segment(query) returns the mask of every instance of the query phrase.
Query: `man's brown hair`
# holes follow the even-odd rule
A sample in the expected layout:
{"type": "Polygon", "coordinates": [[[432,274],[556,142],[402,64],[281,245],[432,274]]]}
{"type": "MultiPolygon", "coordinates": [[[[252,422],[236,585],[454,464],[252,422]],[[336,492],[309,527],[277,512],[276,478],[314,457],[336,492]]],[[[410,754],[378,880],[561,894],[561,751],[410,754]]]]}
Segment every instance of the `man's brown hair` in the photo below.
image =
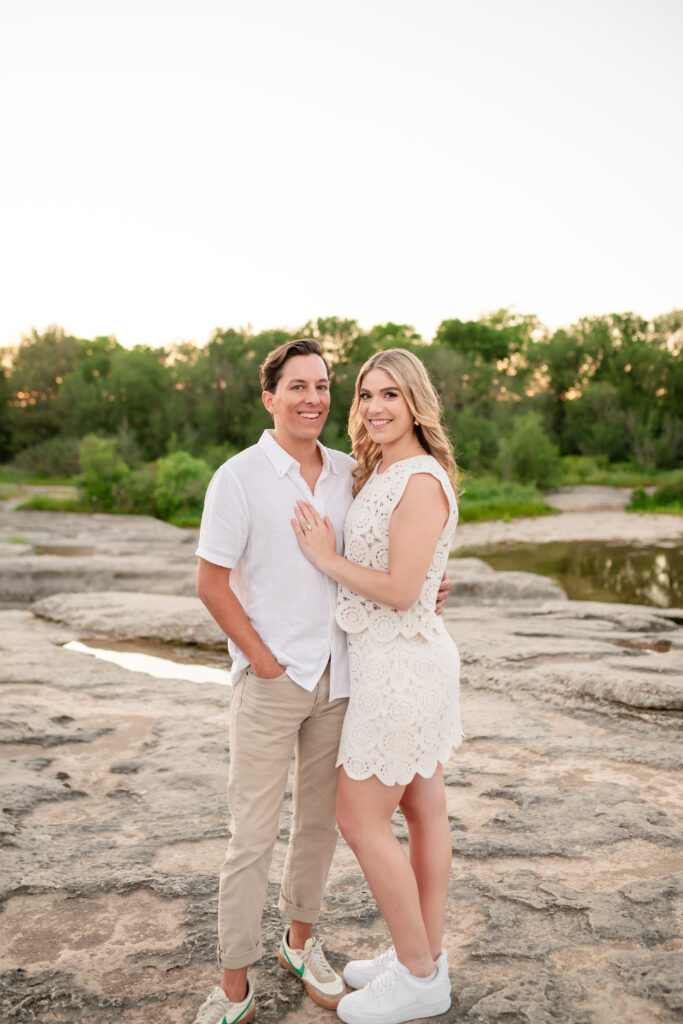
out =
{"type": "Polygon", "coordinates": [[[285,363],[294,356],[313,354],[317,355],[323,360],[329,379],[330,367],[323,353],[322,347],[316,339],[299,339],[283,344],[269,353],[260,368],[260,379],[262,390],[273,393],[282,374],[285,363]]]}

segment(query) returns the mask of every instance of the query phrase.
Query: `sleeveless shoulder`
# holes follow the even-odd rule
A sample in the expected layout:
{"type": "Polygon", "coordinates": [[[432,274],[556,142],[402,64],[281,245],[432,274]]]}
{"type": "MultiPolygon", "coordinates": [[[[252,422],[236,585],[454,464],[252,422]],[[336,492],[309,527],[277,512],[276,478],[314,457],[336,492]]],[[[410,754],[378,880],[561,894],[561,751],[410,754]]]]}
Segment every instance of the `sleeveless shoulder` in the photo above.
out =
{"type": "Polygon", "coordinates": [[[353,633],[368,629],[376,639],[388,641],[400,634],[409,637],[420,633],[426,637],[440,633],[442,624],[434,611],[438,589],[447,562],[458,513],[456,497],[447,474],[435,458],[428,455],[421,455],[392,464],[382,473],[373,473],[355,499],[347,516],[344,533],[346,558],[357,564],[387,572],[389,565],[389,531],[391,516],[403,495],[410,477],[418,473],[428,473],[440,481],[448,502],[449,515],[438,541],[418,602],[405,612],[370,601],[341,586],[338,593],[337,622],[346,632],[353,633]]]}

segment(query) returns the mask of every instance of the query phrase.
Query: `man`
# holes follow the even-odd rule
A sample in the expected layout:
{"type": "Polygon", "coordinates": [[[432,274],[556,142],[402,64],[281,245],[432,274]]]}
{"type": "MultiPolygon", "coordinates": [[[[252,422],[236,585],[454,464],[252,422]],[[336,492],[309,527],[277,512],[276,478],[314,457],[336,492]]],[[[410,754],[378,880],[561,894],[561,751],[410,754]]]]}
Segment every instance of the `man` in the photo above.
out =
{"type": "MultiPolygon", "coordinates": [[[[352,498],[352,459],[317,442],[330,408],[329,369],[318,341],[307,339],[287,343],[269,354],[261,367],[262,399],[273,418],[274,430],[264,432],[258,444],[229,459],[215,474],[207,492],[198,548],[198,596],[227,635],[232,658],[228,800],[232,821],[230,842],[220,876],[218,961],[223,970],[221,982],[200,1009],[194,1024],[243,1024],[255,1015],[254,992],[246,971],[262,954],[260,932],[270,864],[293,751],[296,755],[291,832],[278,905],[289,921],[278,954],[281,965],[300,978],[315,1002],[333,1009],[345,991],[342,979],[327,962],[320,941],[312,936],[336,842],[335,808],[337,779],[336,756],[348,694],[348,668],[345,637],[335,622],[336,585],[302,557],[291,522],[295,502],[302,497],[332,521],[341,553],[344,519],[352,498]]],[[[441,604],[450,587],[447,582],[440,593],[441,604]]]]}

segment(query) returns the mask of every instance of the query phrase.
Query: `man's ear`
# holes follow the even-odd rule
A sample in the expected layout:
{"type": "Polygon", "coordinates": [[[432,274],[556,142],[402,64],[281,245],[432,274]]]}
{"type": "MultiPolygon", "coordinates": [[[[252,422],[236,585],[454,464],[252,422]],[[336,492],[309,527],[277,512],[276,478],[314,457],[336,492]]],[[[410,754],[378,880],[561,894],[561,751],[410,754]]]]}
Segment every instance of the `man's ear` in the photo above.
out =
{"type": "Polygon", "coordinates": [[[263,391],[261,396],[264,405],[267,411],[273,416],[273,396],[271,392],[267,391],[263,391]]]}

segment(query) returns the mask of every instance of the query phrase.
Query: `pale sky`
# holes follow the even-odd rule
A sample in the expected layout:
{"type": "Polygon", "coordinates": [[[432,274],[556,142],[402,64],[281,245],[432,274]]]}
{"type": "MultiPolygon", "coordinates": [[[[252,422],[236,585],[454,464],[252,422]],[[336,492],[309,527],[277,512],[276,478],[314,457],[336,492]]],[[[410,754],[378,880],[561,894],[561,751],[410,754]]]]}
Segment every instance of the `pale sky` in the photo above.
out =
{"type": "Polygon", "coordinates": [[[22,333],[56,322],[80,337],[114,333],[124,345],[206,341],[214,326],[295,327],[316,316],[353,317],[366,327],[389,320],[411,323],[428,339],[442,318],[471,318],[507,304],[557,327],[582,315],[632,310],[649,318],[683,304],[682,0],[244,0],[3,0],[0,12],[1,159],[0,164],[0,346],[16,344],[22,333]]]}

